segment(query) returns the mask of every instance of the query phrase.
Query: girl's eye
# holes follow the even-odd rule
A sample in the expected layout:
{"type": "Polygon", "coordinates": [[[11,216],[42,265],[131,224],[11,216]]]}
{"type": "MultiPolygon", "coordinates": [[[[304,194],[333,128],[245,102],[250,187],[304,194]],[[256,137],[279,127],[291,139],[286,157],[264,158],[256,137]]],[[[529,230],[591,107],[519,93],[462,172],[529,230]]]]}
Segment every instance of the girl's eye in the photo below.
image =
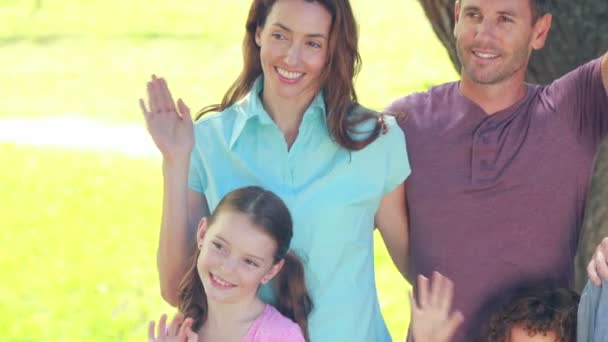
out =
{"type": "Polygon", "coordinates": [[[501,16],[500,19],[501,22],[512,22],[514,21],[510,18],[505,16],[501,16]]]}
{"type": "Polygon", "coordinates": [[[245,262],[246,264],[250,266],[257,267],[259,266],[256,262],[250,259],[246,259],[245,262]]]}
{"type": "Polygon", "coordinates": [[[220,250],[224,249],[223,248],[223,246],[218,242],[212,242],[213,245],[215,249],[220,250]]]}

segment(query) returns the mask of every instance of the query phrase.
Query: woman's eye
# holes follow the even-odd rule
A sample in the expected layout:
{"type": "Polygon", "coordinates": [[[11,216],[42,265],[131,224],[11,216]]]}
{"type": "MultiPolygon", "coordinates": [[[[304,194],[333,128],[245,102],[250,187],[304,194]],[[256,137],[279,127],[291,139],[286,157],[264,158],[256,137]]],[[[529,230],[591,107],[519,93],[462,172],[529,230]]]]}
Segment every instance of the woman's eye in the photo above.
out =
{"type": "Polygon", "coordinates": [[[321,44],[317,42],[312,41],[314,42],[309,42],[308,45],[314,48],[320,48],[321,46],[321,44]]]}
{"type": "Polygon", "coordinates": [[[279,33],[272,33],[272,37],[278,40],[282,40],[286,38],[285,37],[283,34],[279,33]]]}
{"type": "Polygon", "coordinates": [[[219,250],[223,249],[223,247],[220,243],[216,242],[214,242],[212,243],[215,249],[219,250]]]}

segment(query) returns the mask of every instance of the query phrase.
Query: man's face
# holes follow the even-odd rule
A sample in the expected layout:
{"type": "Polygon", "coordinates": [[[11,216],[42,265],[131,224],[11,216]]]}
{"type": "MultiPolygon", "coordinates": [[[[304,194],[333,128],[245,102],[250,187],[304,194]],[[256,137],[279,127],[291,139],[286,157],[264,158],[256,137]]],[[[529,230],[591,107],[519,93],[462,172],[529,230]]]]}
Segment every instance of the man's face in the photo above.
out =
{"type": "Polygon", "coordinates": [[[497,84],[517,76],[524,78],[531,51],[535,49],[540,49],[544,44],[551,19],[549,15],[544,16],[534,21],[530,0],[462,0],[456,3],[456,23],[454,31],[457,42],[457,52],[462,65],[462,76],[480,84],[497,84]]]}

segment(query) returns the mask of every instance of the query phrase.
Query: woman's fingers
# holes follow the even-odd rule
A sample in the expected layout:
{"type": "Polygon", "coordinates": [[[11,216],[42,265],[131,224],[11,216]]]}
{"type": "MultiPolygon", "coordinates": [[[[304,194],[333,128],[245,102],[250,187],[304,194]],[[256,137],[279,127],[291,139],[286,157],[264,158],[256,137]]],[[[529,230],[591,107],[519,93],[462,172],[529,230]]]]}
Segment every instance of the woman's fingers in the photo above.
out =
{"type": "Polygon", "coordinates": [[[166,112],[165,97],[163,93],[163,89],[161,81],[161,78],[157,78],[156,75],[152,75],[152,80],[148,84],[148,89],[150,109],[153,114],[158,114],[166,112]]]}
{"type": "Polygon", "coordinates": [[[162,109],[167,112],[177,112],[175,107],[175,103],[172,98],[171,94],[166,81],[164,78],[160,78],[159,81],[159,86],[160,94],[162,102],[162,109]]]}
{"type": "Polygon", "coordinates": [[[162,78],[156,77],[156,75],[152,75],[152,79],[147,83],[148,101],[150,109],[148,113],[154,114],[173,113],[177,113],[177,109],[174,102],[166,81],[166,80],[162,78]]]}
{"type": "Polygon", "coordinates": [[[150,112],[153,113],[158,113],[159,111],[158,104],[155,93],[155,86],[154,81],[151,81],[147,83],[147,87],[148,103],[150,108],[150,112]]]}
{"type": "Polygon", "coordinates": [[[179,98],[177,103],[180,115],[181,115],[181,118],[186,120],[186,121],[191,123],[192,121],[192,117],[190,111],[190,110],[186,105],[181,98],[179,98]]]}
{"type": "Polygon", "coordinates": [[[142,111],[142,112],[146,118],[150,115],[150,111],[148,111],[147,107],[146,109],[146,105],[144,100],[140,98],[139,100],[139,104],[142,111]]]}

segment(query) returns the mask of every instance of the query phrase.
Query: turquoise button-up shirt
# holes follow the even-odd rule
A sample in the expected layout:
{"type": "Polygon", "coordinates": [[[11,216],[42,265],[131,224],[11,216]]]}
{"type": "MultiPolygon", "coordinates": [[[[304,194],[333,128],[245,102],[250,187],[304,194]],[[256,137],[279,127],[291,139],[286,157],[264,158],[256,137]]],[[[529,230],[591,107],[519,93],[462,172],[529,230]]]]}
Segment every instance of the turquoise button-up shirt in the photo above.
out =
{"type": "MultiPolygon", "coordinates": [[[[314,309],[309,318],[309,330],[311,341],[346,341],[350,342],[391,341],[390,336],[381,315],[374,278],[373,245],[374,217],[382,197],[403,182],[410,172],[403,133],[392,117],[387,118],[388,132],[360,151],[349,152],[332,141],[327,128],[323,95],[319,93],[306,110],[296,140],[289,150],[282,132],[264,109],[259,96],[263,83],[259,77],[248,97],[220,113],[208,114],[195,123],[195,146],[192,152],[188,187],[205,195],[210,211],[214,209],[225,194],[237,188],[250,185],[258,185],[274,192],[284,200],[291,212],[294,223],[294,233],[290,248],[304,261],[307,285],[314,303],[314,309]]],[[[269,288],[262,288],[260,292],[263,299],[272,302],[269,288]]]]}

